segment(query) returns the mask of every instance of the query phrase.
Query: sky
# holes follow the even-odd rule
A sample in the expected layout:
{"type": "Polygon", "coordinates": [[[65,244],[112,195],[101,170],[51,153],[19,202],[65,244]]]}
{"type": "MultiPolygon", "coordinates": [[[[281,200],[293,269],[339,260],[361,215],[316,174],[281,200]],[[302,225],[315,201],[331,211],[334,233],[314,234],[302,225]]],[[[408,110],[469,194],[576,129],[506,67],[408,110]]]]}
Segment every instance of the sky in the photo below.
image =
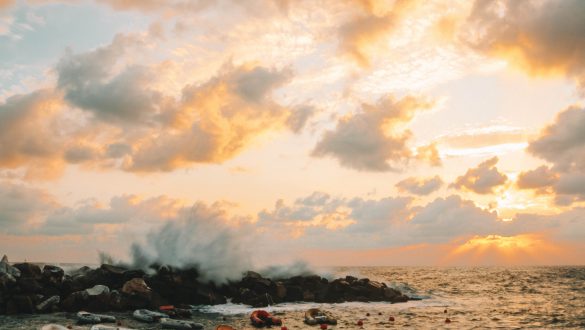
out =
{"type": "Polygon", "coordinates": [[[299,261],[321,266],[350,265],[527,265],[584,264],[585,254],[585,2],[578,0],[457,1],[421,0],[249,0],[0,0],[0,251],[16,261],[94,262],[102,252],[117,260],[156,260],[178,265],[194,262],[216,270],[230,263],[236,271],[242,268],[299,261]]]}

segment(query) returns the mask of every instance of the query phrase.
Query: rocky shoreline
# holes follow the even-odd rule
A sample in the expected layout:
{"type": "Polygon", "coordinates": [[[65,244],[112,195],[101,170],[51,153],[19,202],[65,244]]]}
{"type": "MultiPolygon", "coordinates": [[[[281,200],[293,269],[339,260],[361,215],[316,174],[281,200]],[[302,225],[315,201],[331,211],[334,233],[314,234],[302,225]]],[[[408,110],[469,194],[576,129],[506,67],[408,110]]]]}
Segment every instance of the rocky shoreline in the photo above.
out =
{"type": "Polygon", "coordinates": [[[38,266],[32,263],[9,264],[5,257],[0,262],[0,313],[5,315],[72,312],[83,310],[94,312],[121,312],[144,308],[158,310],[160,306],[172,305],[180,309],[190,310],[195,305],[212,305],[223,304],[229,301],[259,307],[288,302],[337,303],[351,301],[381,301],[394,303],[409,301],[408,297],[383,283],[348,276],[332,280],[315,275],[275,279],[266,278],[257,273],[250,271],[244,274],[241,280],[229,282],[221,285],[201,280],[201,275],[196,268],[176,269],[166,266],[152,265],[152,273],[137,269],[131,269],[119,266],[104,264],[97,268],[82,267],[67,274],[61,268],[51,265],[38,266]]]}

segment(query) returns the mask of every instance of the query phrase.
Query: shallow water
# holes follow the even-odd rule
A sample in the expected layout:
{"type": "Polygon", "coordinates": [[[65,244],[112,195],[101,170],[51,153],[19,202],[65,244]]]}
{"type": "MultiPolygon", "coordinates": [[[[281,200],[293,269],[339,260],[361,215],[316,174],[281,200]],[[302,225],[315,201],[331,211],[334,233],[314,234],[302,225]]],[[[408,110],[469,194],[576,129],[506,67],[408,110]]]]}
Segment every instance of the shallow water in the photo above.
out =
{"type": "MultiPolygon", "coordinates": [[[[585,328],[585,267],[477,267],[455,268],[411,267],[371,267],[367,268],[340,268],[335,270],[336,275],[352,274],[384,282],[400,289],[408,295],[423,299],[402,304],[366,303],[325,304],[320,307],[329,309],[347,322],[345,327],[342,323],[338,328],[348,327],[359,319],[364,318],[364,328],[381,329],[396,327],[472,329],[495,328],[507,329],[534,328],[585,328]],[[387,321],[389,316],[396,317],[394,322],[387,321]],[[452,323],[445,323],[446,318],[450,319],[452,323]]],[[[208,306],[201,311],[229,314],[248,313],[251,309],[238,305],[208,306]]],[[[287,312],[303,310],[319,304],[286,304],[274,306],[268,309],[277,312],[287,312]]]]}

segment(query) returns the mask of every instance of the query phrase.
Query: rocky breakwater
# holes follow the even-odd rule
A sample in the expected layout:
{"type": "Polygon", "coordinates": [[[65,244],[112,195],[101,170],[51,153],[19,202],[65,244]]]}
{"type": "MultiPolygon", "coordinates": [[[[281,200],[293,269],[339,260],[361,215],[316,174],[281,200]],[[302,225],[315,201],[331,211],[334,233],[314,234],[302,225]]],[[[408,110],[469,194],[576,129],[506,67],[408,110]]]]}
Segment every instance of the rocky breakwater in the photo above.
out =
{"type": "Polygon", "coordinates": [[[164,305],[172,305],[185,308],[191,308],[195,305],[212,305],[226,303],[229,298],[235,303],[241,303],[257,307],[286,302],[307,301],[311,302],[332,303],[348,301],[384,301],[393,303],[408,301],[408,297],[382,283],[348,276],[330,281],[317,275],[292,277],[283,279],[275,279],[265,278],[256,272],[246,272],[241,280],[220,285],[202,280],[199,272],[196,268],[176,269],[166,266],[152,266],[153,272],[147,273],[143,271],[105,264],[95,269],[84,267],[67,274],[59,267],[48,265],[41,267],[31,263],[9,264],[5,256],[0,263],[0,314],[43,313],[63,311],[72,312],[83,310],[94,312],[119,311],[132,310],[143,308],[156,309],[164,305]]]}

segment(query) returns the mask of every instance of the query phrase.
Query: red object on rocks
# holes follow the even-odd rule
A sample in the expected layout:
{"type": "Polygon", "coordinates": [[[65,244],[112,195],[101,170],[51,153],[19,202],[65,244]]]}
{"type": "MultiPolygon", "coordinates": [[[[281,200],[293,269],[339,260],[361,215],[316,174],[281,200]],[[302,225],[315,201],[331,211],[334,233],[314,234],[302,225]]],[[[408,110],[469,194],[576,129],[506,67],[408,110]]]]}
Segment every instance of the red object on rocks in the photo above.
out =
{"type": "Polygon", "coordinates": [[[328,328],[327,324],[320,324],[320,329],[324,330],[328,328]]]}
{"type": "Polygon", "coordinates": [[[363,326],[363,321],[362,320],[358,320],[357,325],[359,326],[363,326]]]}
{"type": "Polygon", "coordinates": [[[445,323],[451,323],[451,320],[448,318],[446,318],[445,323]]]}
{"type": "Polygon", "coordinates": [[[285,326],[283,326],[282,325],[281,330],[287,330],[289,329],[285,326]]]}
{"type": "Polygon", "coordinates": [[[172,305],[164,305],[159,307],[159,310],[163,311],[167,311],[175,309],[176,308],[172,305]]]}
{"type": "Polygon", "coordinates": [[[274,317],[269,313],[267,311],[261,310],[256,310],[250,315],[250,319],[253,325],[257,327],[269,326],[274,325],[282,325],[282,320],[278,318],[274,317]]]}
{"type": "Polygon", "coordinates": [[[389,319],[389,321],[393,321],[391,322],[395,321],[395,318],[392,316],[390,316],[389,319]]]}
{"type": "Polygon", "coordinates": [[[366,317],[367,315],[369,318],[370,314],[371,313],[366,313],[366,317]]]}

